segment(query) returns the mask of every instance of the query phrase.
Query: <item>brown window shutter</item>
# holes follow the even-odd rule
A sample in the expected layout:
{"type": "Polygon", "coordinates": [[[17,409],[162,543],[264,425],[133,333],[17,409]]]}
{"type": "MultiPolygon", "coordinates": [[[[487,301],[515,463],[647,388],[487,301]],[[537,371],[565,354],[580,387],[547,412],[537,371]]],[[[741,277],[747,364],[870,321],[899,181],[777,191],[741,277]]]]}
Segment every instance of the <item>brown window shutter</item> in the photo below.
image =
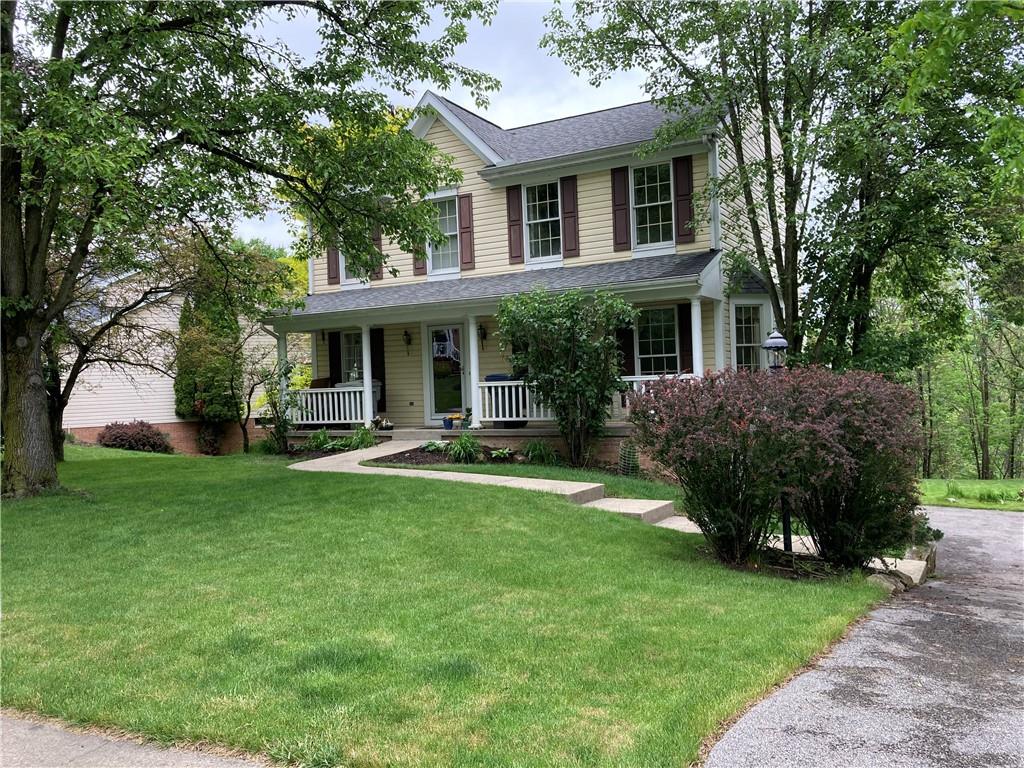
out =
{"type": "Polygon", "coordinates": [[[340,284],[340,265],[339,252],[336,247],[331,246],[327,248],[327,280],[328,284],[340,284]]]}
{"type": "Polygon", "coordinates": [[[611,169],[613,224],[613,251],[627,251],[631,249],[629,190],[629,167],[620,167],[611,169]]]}
{"type": "Polygon", "coordinates": [[[514,185],[506,187],[509,264],[520,264],[524,262],[523,232],[522,185],[514,185]]]}
{"type": "Polygon", "coordinates": [[[690,303],[677,304],[679,345],[680,373],[693,373],[692,323],[690,303]]]}
{"type": "Polygon", "coordinates": [[[327,333],[327,338],[329,369],[329,386],[342,382],[341,337],[341,331],[332,331],[327,333]]]}
{"type": "Polygon", "coordinates": [[[377,412],[382,413],[387,411],[386,394],[386,378],[384,344],[384,328],[370,328],[371,367],[371,379],[380,381],[380,394],[377,404],[377,412]]]}
{"type": "Polygon", "coordinates": [[[420,251],[413,254],[414,258],[413,265],[413,275],[427,275],[427,255],[425,251],[420,251]]]}
{"type": "Polygon", "coordinates": [[[695,243],[695,232],[693,226],[694,213],[693,202],[693,161],[692,156],[681,156],[673,159],[673,169],[675,193],[675,211],[676,243],[695,243]]]}
{"type": "Polygon", "coordinates": [[[458,211],[459,255],[460,271],[472,270],[475,266],[473,238],[474,234],[473,225],[473,213],[472,194],[464,194],[457,197],[458,211]]]}
{"type": "MultiPolygon", "coordinates": [[[[382,254],[382,234],[380,226],[376,225],[373,230],[373,241],[374,247],[378,252],[382,254]]],[[[370,275],[370,280],[379,280],[383,279],[383,265],[381,262],[370,275]]]]}
{"type": "Polygon", "coordinates": [[[621,376],[632,376],[636,375],[636,365],[634,343],[634,328],[621,328],[616,331],[616,334],[619,350],[622,356],[621,376]]]}
{"type": "Polygon", "coordinates": [[[573,175],[560,178],[560,192],[562,213],[561,220],[561,232],[562,254],[564,258],[578,257],[580,254],[579,241],[577,177],[573,175]]]}

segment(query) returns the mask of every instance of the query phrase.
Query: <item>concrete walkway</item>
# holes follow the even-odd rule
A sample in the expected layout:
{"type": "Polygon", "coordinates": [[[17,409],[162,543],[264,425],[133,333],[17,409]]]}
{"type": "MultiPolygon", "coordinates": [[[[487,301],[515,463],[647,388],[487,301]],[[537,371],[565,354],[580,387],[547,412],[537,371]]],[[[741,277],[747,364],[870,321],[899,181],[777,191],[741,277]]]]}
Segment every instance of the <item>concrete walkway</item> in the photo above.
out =
{"type": "Polygon", "coordinates": [[[69,731],[52,725],[5,715],[0,718],[0,764],[5,768],[55,768],[67,766],[87,768],[263,768],[267,763],[218,756],[191,750],[158,747],[138,743],[134,741],[69,731]]]}
{"type": "Polygon", "coordinates": [[[935,578],[874,611],[818,665],[790,682],[745,714],[711,750],[704,768],[825,768],[883,766],[887,768],[957,768],[1024,765],[1024,513],[936,508],[926,509],[934,524],[946,533],[938,548],[938,568],[935,578]]]}

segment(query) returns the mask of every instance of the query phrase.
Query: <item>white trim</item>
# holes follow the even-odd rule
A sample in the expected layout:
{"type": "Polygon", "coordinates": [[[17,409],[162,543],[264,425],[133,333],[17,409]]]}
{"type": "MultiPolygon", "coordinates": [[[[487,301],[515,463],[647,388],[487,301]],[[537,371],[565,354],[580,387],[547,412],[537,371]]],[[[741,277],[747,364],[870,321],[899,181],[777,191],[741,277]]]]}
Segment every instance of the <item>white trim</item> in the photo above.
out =
{"type": "Polygon", "coordinates": [[[362,383],[363,426],[369,427],[373,418],[375,403],[373,395],[372,367],[370,327],[367,323],[361,327],[362,383]]]}
{"type": "MultiPolygon", "coordinates": [[[[521,185],[522,222],[524,230],[523,235],[524,265],[526,269],[542,269],[563,264],[563,246],[564,242],[562,228],[562,199],[560,178],[553,181],[547,180],[526,185],[521,185]],[[553,184],[555,185],[557,194],[558,208],[557,220],[559,224],[559,233],[560,249],[557,256],[534,258],[530,257],[530,242],[528,208],[526,193],[528,187],[553,184]]],[[[544,219],[543,221],[551,221],[551,219],[544,219]]]]}
{"type": "MultiPolygon", "coordinates": [[[[424,382],[424,424],[435,426],[442,421],[443,416],[437,416],[434,411],[433,370],[432,340],[431,331],[437,329],[459,328],[460,332],[460,354],[465,346],[464,336],[466,332],[466,324],[464,319],[452,321],[421,322],[421,342],[423,366],[422,370],[424,382]]],[[[467,371],[466,365],[460,359],[461,373],[463,381],[460,412],[464,412],[466,407],[465,398],[467,371]]]]}
{"type": "MultiPolygon", "coordinates": [[[[711,248],[717,250],[721,248],[721,209],[718,191],[716,188],[710,200],[711,248]]],[[[709,147],[708,158],[708,175],[712,182],[712,186],[716,186],[720,176],[719,163],[719,146],[717,138],[712,134],[705,140],[709,147]]]]}
{"type": "Polygon", "coordinates": [[[369,287],[368,281],[357,277],[346,277],[346,257],[339,249],[338,254],[339,262],[338,266],[339,270],[339,277],[338,290],[349,290],[369,287]]]}
{"type": "Polygon", "coordinates": [[[703,338],[701,297],[697,296],[690,299],[691,319],[691,339],[693,361],[692,365],[693,377],[702,378],[705,372],[703,353],[703,338]]]}
{"type": "MultiPolygon", "coordinates": [[[[730,326],[730,350],[731,358],[730,365],[734,370],[737,366],[736,343],[736,329],[735,318],[736,308],[742,306],[760,306],[760,312],[761,334],[765,340],[770,332],[772,317],[770,300],[768,296],[756,294],[752,295],[736,294],[730,298],[729,322],[730,326]]],[[[768,352],[761,348],[760,357],[762,370],[767,369],[768,365],[768,352]]]]}
{"type": "Polygon", "coordinates": [[[469,354],[470,360],[469,373],[470,400],[472,413],[471,428],[479,428],[481,424],[480,418],[482,406],[479,384],[480,377],[479,358],[478,323],[476,315],[469,315],[467,319],[467,327],[469,354]]]}
{"type": "Polygon", "coordinates": [[[451,110],[439,96],[427,89],[414,110],[416,115],[407,128],[419,138],[423,138],[435,120],[440,118],[450,130],[482,159],[494,165],[505,163],[502,158],[461,120],[451,110]],[[433,109],[432,114],[427,108],[433,109]]]}
{"type": "MultiPolygon", "coordinates": [[[[633,257],[640,257],[676,253],[675,231],[675,197],[673,164],[671,159],[647,161],[629,165],[629,187],[631,242],[633,257]],[[637,223],[635,193],[635,169],[654,167],[667,164],[669,172],[670,196],[668,203],[670,207],[671,235],[670,240],[642,245],[637,244],[637,223]]],[[[650,207],[657,204],[644,204],[644,207],[650,207]]]]}
{"type": "Polygon", "coordinates": [[[663,303],[654,305],[638,307],[637,322],[634,327],[633,337],[634,343],[634,370],[636,376],[656,375],[658,374],[645,374],[641,373],[639,346],[639,324],[640,314],[646,311],[671,308],[673,312],[673,329],[676,351],[677,368],[675,375],[683,374],[682,348],[679,330],[678,303],[663,303]]]}
{"type": "Polygon", "coordinates": [[[714,318],[713,322],[715,362],[715,367],[716,371],[722,371],[725,367],[724,332],[724,308],[725,302],[721,299],[715,299],[713,302],[714,318]]]}
{"type": "Polygon", "coordinates": [[[316,379],[320,377],[318,375],[319,367],[317,348],[318,331],[309,331],[311,354],[311,378],[316,379]]]}
{"type": "Polygon", "coordinates": [[[433,254],[432,243],[428,241],[426,245],[427,257],[426,261],[427,271],[427,279],[453,279],[459,276],[461,269],[461,256],[460,252],[461,244],[459,221],[459,207],[457,195],[447,195],[443,197],[438,196],[430,199],[434,203],[454,201],[455,218],[456,224],[454,233],[441,233],[448,237],[454,234],[456,238],[456,262],[454,267],[447,267],[443,269],[435,269],[433,262],[433,254]]]}

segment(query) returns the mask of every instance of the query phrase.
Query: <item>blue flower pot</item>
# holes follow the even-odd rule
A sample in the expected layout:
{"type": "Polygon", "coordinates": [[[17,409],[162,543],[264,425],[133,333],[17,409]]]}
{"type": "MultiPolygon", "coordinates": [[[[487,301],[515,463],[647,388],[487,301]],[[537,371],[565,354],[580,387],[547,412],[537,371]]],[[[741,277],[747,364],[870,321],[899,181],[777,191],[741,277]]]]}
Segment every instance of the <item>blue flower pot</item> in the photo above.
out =
{"type": "Polygon", "coordinates": [[[453,426],[453,419],[449,417],[443,417],[442,422],[444,430],[452,430],[453,426]]]}

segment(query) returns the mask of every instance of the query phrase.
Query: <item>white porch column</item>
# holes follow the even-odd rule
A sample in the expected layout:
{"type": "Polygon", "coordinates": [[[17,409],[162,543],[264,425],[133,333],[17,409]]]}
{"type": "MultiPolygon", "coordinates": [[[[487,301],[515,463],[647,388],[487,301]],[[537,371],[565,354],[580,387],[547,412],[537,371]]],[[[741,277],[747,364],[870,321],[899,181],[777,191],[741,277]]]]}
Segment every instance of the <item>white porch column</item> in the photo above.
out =
{"type": "Polygon", "coordinates": [[[714,309],[714,331],[715,367],[717,371],[722,371],[725,367],[724,334],[724,301],[720,300],[716,300],[713,305],[714,309]]]}
{"type": "Polygon", "coordinates": [[[369,324],[361,326],[362,382],[363,425],[369,427],[373,416],[374,403],[373,396],[370,330],[369,324]]]}
{"type": "Polygon", "coordinates": [[[282,330],[277,333],[276,340],[276,351],[277,367],[279,379],[279,396],[283,405],[288,388],[287,362],[287,332],[282,330]]]}
{"type": "Polygon", "coordinates": [[[479,386],[480,373],[479,366],[479,353],[478,326],[476,316],[468,316],[467,321],[468,342],[470,363],[469,370],[472,416],[470,428],[480,428],[481,400],[479,386]]]}
{"type": "Polygon", "coordinates": [[[701,309],[701,298],[691,298],[691,330],[692,352],[692,362],[693,374],[698,377],[702,377],[704,373],[703,346],[702,320],[701,309]]]}

